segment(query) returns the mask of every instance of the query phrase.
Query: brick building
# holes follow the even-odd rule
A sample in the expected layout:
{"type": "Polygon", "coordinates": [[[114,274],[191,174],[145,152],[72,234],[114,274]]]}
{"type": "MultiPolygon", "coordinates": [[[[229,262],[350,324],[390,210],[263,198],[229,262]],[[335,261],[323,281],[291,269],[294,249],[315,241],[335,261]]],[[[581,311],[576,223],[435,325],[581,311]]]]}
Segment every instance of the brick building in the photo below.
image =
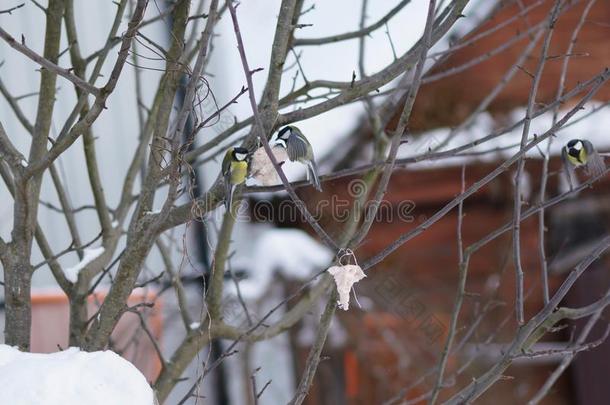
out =
{"type": "MultiPolygon", "coordinates": [[[[422,234],[404,245],[369,272],[366,279],[358,285],[357,291],[364,308],[341,313],[339,318],[348,338],[344,347],[326,349],[329,360],[322,361],[307,404],[364,404],[381,403],[402,392],[397,398],[416,400],[433,386],[433,374],[420,385],[414,385],[437,361],[446,337],[455,295],[459,262],[456,244],[457,213],[455,209],[422,234]]],[[[473,64],[469,69],[425,84],[420,89],[410,125],[415,137],[425,137],[438,128],[456,126],[471,114],[517,61],[532,36],[523,34],[547,17],[554,1],[502,1],[492,17],[464,39],[474,38],[501,24],[502,28],[492,32],[440,62],[428,73],[427,77],[473,64]],[[472,63],[487,54],[494,55],[478,63],[472,63]]],[[[481,342],[494,333],[494,342],[510,342],[517,328],[512,312],[515,292],[511,233],[507,232],[484,247],[472,257],[466,289],[467,293],[459,323],[467,327],[457,335],[456,345],[474,321],[480,324],[470,342],[481,342]]],[[[381,250],[403,233],[416,227],[461,192],[461,165],[440,165],[401,170],[393,174],[386,198],[394,215],[374,224],[368,237],[356,251],[359,260],[365,260],[381,250]],[[406,220],[399,215],[400,203],[407,201],[415,203],[406,220]]],[[[575,198],[548,209],[546,247],[551,271],[550,282],[551,292],[558,286],[579,257],[578,252],[607,232],[609,221],[610,179],[606,178],[575,198]]],[[[610,388],[603,380],[610,370],[610,345],[606,343],[592,351],[581,354],[544,400],[545,404],[604,404],[610,402],[610,388]]],[[[610,1],[597,1],[586,18],[574,49],[565,83],[567,91],[598,74],[610,64],[610,1]]],[[[511,220],[513,213],[513,166],[470,198],[464,204],[463,241],[467,247],[511,220]]],[[[508,370],[506,378],[496,384],[478,402],[500,404],[524,403],[531,398],[558,364],[559,357],[518,361],[508,370]]],[[[539,107],[554,100],[567,47],[588,1],[569,2],[557,22],[537,100],[539,107]]],[[[508,122],[515,109],[525,108],[540,50],[539,45],[486,110],[499,128],[508,122]]],[[[522,266],[525,272],[526,316],[531,318],[542,306],[537,215],[522,222],[522,266]]],[[[606,291],[610,278],[607,261],[595,264],[578,282],[564,303],[569,307],[590,303],[606,291]]],[[[488,369],[501,346],[487,346],[486,352],[476,357],[465,371],[449,382],[440,399],[445,399],[488,369]]],[[[526,167],[530,192],[524,208],[538,202],[542,164],[542,159],[528,159],[526,167]]],[[[497,162],[470,158],[466,165],[466,186],[471,185],[493,170],[502,161],[499,154],[497,162]]],[[[450,356],[446,375],[451,376],[482,347],[468,342],[457,355],[450,356]]],[[[551,158],[547,195],[551,197],[560,193],[559,175],[561,164],[556,155],[551,158]]],[[[351,177],[325,183],[325,189],[348,200],[351,177]]],[[[578,323],[543,339],[540,347],[548,347],[565,340],[582,325],[578,323]]],[[[326,213],[320,222],[331,234],[340,232],[342,224],[326,213]]],[[[300,192],[310,206],[331,195],[300,192]]],[[[610,86],[605,86],[594,96],[597,104],[610,101],[610,86]]],[[[361,129],[355,134],[365,145],[372,135],[361,129]]],[[[304,347],[295,370],[302,370],[308,350],[304,347]]],[[[596,340],[606,328],[599,325],[590,336],[596,340]]],[[[574,127],[569,136],[587,138],[588,133],[580,133],[574,127]]],[[[575,98],[562,105],[563,110],[573,105],[575,98]]],[[[399,107],[388,129],[392,129],[399,111],[399,107]]],[[[307,229],[307,224],[295,224],[307,229]]]]}

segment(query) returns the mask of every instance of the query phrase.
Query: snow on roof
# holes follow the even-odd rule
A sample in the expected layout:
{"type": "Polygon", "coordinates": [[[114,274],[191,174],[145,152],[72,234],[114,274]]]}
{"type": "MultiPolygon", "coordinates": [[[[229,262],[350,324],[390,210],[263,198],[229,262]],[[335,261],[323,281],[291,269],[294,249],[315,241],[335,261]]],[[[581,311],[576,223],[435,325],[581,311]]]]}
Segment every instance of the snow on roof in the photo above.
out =
{"type": "Polygon", "coordinates": [[[112,351],[83,352],[76,348],[70,348],[64,351],[49,354],[27,353],[6,345],[0,345],[0,403],[18,405],[82,405],[105,405],[110,404],[153,405],[153,391],[144,377],[135,366],[112,351]]]}
{"type": "MultiPolygon", "coordinates": [[[[451,150],[481,139],[498,131],[502,127],[510,124],[500,125],[497,119],[487,112],[482,112],[474,121],[471,126],[452,135],[448,142],[443,145],[451,132],[452,128],[439,128],[409,137],[407,142],[400,147],[397,159],[401,159],[421,156],[430,151],[438,152],[451,150]]],[[[591,102],[584,109],[576,113],[564,127],[559,130],[551,142],[550,156],[560,156],[562,147],[570,140],[576,138],[590,140],[598,151],[605,152],[610,151],[610,105],[605,105],[598,102],[591,102]]],[[[505,160],[518,152],[523,129],[523,125],[518,125],[510,131],[472,147],[453,157],[407,164],[407,169],[427,169],[456,166],[466,163],[483,162],[494,162],[505,160]]],[[[533,140],[534,136],[542,134],[552,128],[553,112],[548,112],[532,119],[529,135],[529,141],[533,140]]],[[[525,108],[517,108],[507,117],[506,122],[515,123],[525,118],[525,108]]],[[[536,147],[527,152],[527,157],[540,159],[542,156],[536,147]]],[[[275,193],[257,193],[254,198],[266,199],[275,193]]],[[[540,150],[546,153],[548,140],[539,144],[540,150]]],[[[291,180],[297,177],[290,170],[286,172],[291,180]]],[[[282,167],[303,166],[299,163],[287,162],[291,164],[282,167]]],[[[558,115],[559,120],[569,110],[561,110],[558,115]]],[[[248,182],[249,186],[256,182],[248,182]]]]}
{"type": "MultiPolygon", "coordinates": [[[[550,151],[551,156],[557,156],[561,154],[561,148],[571,139],[577,138],[591,141],[597,150],[604,151],[610,149],[610,134],[608,130],[610,126],[610,106],[603,106],[598,103],[590,103],[586,108],[576,113],[566,125],[558,131],[552,141],[550,151]]],[[[506,159],[518,152],[523,129],[521,124],[510,131],[504,134],[466,150],[460,155],[439,160],[425,161],[408,165],[408,168],[421,169],[428,169],[436,167],[452,166],[475,162],[495,162],[506,159]]],[[[457,132],[439,151],[447,151],[481,139],[497,131],[499,127],[498,121],[487,113],[481,113],[470,128],[457,132]]],[[[398,159],[423,155],[430,150],[436,150],[438,146],[442,144],[451,132],[451,128],[439,128],[410,138],[408,142],[402,145],[398,155],[398,159]]],[[[532,120],[529,135],[529,141],[533,140],[534,136],[542,134],[552,128],[553,112],[547,112],[532,120]]],[[[509,122],[517,122],[524,118],[526,109],[520,108],[513,111],[509,118],[509,122]]],[[[533,147],[527,154],[528,158],[542,158],[540,151],[533,147]]],[[[539,144],[541,151],[546,152],[548,141],[544,141],[539,144]]],[[[567,111],[560,111],[558,116],[559,120],[567,111]]]]}
{"type": "MultiPolygon", "coordinates": [[[[267,292],[275,272],[292,279],[305,279],[329,264],[332,259],[333,255],[326,247],[318,242],[302,230],[294,229],[280,229],[270,228],[254,241],[253,251],[250,255],[236,258],[231,264],[233,270],[244,270],[248,277],[239,282],[239,288],[243,297],[247,299],[257,299],[267,292]]],[[[237,294],[235,283],[228,281],[225,290],[228,295],[233,296],[237,294]]]]}

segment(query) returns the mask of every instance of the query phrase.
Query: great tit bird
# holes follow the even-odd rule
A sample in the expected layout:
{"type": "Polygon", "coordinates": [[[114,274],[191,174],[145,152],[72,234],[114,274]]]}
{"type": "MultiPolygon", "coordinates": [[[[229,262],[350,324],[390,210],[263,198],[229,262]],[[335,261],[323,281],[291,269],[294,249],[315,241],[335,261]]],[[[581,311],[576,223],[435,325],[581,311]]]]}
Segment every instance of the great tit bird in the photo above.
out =
{"type": "Polygon", "coordinates": [[[588,176],[596,176],[604,172],[606,167],[603,157],[596,151],[592,143],[588,140],[572,139],[564,147],[562,151],[562,158],[567,177],[570,184],[570,189],[573,189],[573,180],[575,176],[574,172],[577,167],[584,167],[584,168],[588,176]]]}
{"type": "Polygon", "coordinates": [[[290,161],[297,161],[307,166],[307,177],[309,181],[318,191],[322,191],[320,180],[319,180],[317,167],[314,156],[312,146],[300,130],[293,126],[286,126],[277,133],[272,136],[270,140],[270,145],[274,147],[279,145],[286,149],[287,154],[290,161]]]}
{"type": "Polygon", "coordinates": [[[222,173],[224,178],[225,190],[225,205],[227,210],[231,210],[233,199],[233,195],[236,187],[245,182],[248,172],[249,159],[250,155],[247,149],[242,147],[236,147],[234,148],[229,148],[226,153],[222,165],[222,173]]]}

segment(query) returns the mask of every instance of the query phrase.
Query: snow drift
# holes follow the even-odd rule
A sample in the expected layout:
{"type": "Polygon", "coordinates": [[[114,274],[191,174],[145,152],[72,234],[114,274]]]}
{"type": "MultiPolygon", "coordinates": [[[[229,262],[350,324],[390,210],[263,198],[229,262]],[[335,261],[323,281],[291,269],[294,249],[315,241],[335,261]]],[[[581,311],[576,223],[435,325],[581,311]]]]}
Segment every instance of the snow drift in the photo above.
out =
{"type": "Polygon", "coordinates": [[[123,405],[153,405],[153,391],[144,377],[135,366],[112,351],[103,351],[90,353],[81,351],[77,348],[70,348],[64,351],[48,354],[26,353],[6,345],[0,345],[0,404],[23,405],[85,405],[123,405]]]}

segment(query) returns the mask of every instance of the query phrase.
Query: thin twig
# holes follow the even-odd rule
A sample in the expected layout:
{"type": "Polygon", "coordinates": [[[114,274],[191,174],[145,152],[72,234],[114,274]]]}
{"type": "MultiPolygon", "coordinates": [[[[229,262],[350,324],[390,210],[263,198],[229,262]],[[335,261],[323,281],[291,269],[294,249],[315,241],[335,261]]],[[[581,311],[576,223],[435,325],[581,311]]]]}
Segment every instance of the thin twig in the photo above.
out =
{"type": "MultiPolygon", "coordinates": [[[[525,165],[525,155],[520,155],[517,165],[517,170],[515,176],[514,209],[513,218],[514,222],[513,231],[513,257],[516,275],[516,301],[515,299],[517,323],[521,326],[524,322],[524,310],[523,293],[524,275],[521,262],[520,221],[522,201],[522,175],[525,165]]],[[[523,150],[526,146],[530,130],[531,118],[533,112],[540,83],[545,64],[548,51],[562,2],[561,0],[556,0],[554,7],[546,23],[548,28],[540,54],[535,76],[530,90],[521,140],[520,150],[523,150]]]]}
{"type": "MultiPolygon", "coordinates": [[[[436,380],[429,402],[430,405],[434,405],[437,399],[443,384],[443,377],[449,355],[451,351],[451,346],[457,330],[458,321],[461,308],[465,294],[465,290],[469,260],[468,256],[464,256],[462,232],[463,216],[463,201],[461,201],[458,207],[458,212],[457,235],[458,245],[459,267],[458,284],[454,306],[452,312],[449,331],[438,365],[438,371],[436,380]]],[[[463,193],[465,189],[465,176],[466,166],[462,166],[461,177],[461,192],[463,193]]]]}
{"type": "Polygon", "coordinates": [[[25,4],[26,3],[22,3],[20,4],[15,6],[11,8],[3,10],[0,10],[0,15],[3,14],[7,14],[12,15],[12,11],[14,11],[24,6],[25,4]]]}

